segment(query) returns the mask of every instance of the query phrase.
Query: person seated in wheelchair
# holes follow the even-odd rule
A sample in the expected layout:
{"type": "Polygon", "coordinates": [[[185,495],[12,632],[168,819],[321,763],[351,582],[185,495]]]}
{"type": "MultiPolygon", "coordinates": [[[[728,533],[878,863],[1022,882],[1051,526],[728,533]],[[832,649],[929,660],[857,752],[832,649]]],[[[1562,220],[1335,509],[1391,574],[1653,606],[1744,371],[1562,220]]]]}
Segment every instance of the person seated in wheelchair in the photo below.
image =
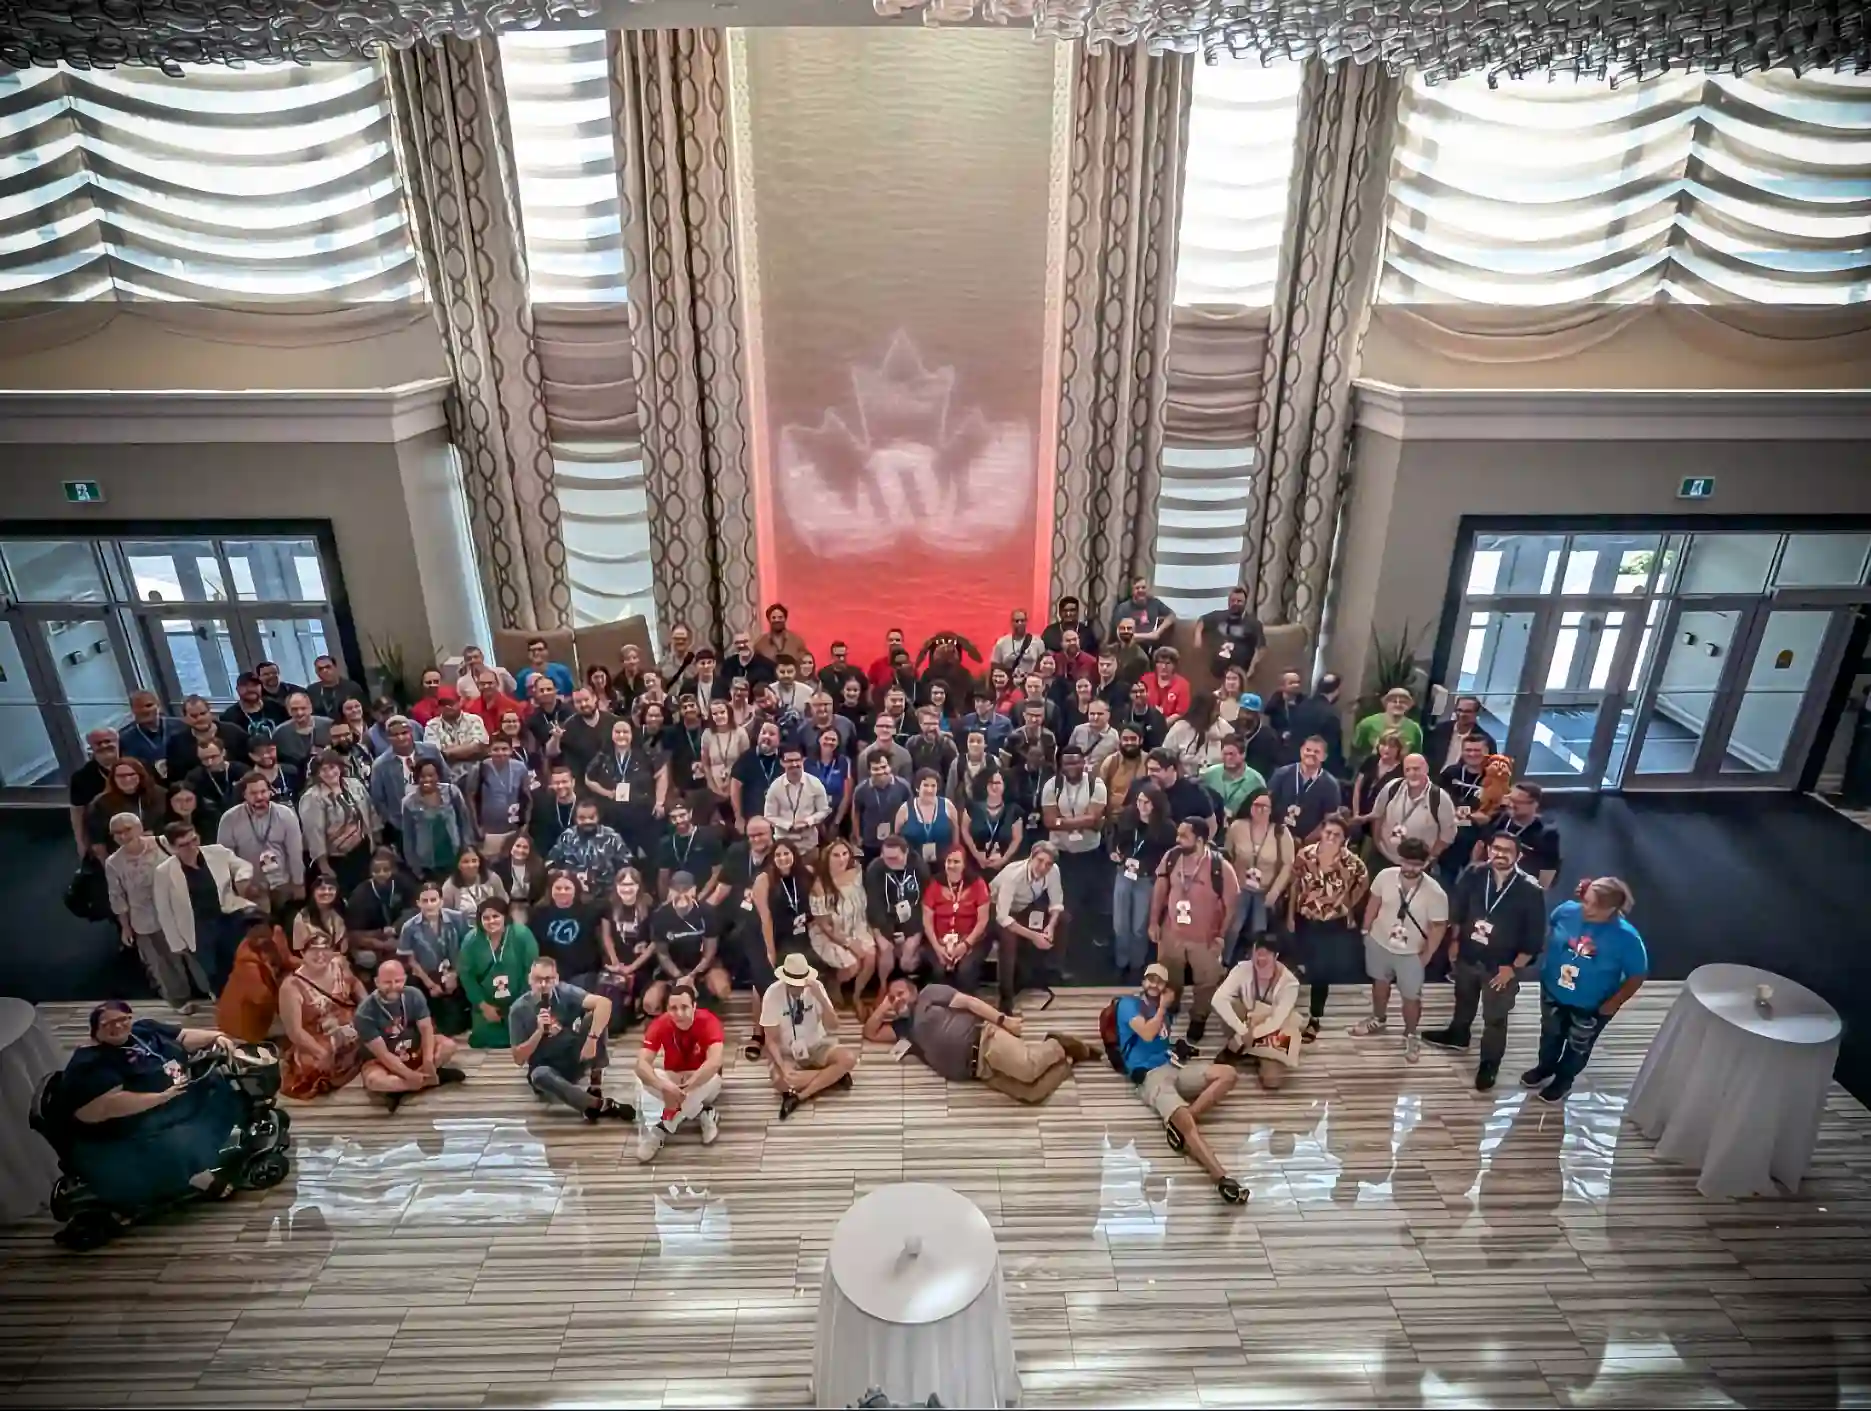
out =
{"type": "Polygon", "coordinates": [[[154,1020],[134,1018],[130,1004],[116,999],[99,1004],[89,1016],[93,1044],[75,1051],[64,1072],[57,1102],[68,1118],[69,1150],[60,1150],[66,1169],[107,1206],[129,1214],[198,1193],[218,1198],[232,1191],[232,1174],[224,1170],[224,1153],[235,1127],[246,1119],[250,1103],[223,1071],[200,1072],[200,1057],[213,1048],[231,1056],[237,1043],[216,1029],[182,1028],[154,1020]]]}

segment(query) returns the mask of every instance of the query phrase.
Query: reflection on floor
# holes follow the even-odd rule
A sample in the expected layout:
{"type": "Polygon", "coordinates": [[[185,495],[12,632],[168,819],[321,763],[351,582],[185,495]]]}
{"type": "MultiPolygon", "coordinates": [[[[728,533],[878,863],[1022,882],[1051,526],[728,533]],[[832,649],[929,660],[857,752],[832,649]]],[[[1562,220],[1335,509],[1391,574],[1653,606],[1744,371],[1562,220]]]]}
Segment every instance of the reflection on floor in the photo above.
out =
{"type": "MultiPolygon", "coordinates": [[[[1285,1093],[1243,1089],[1211,1118],[1211,1139],[1254,1192],[1245,1210],[1225,1209],[1108,1067],[1090,1063],[1037,1111],[867,1051],[854,1088],[778,1124],[762,1073],[738,1062],[728,1076],[721,1141],[706,1152],[685,1133],[647,1170],[634,1163],[618,1127],[591,1128],[535,1105],[503,1055],[474,1056],[471,1082],[384,1116],[353,1091],[295,1110],[297,1169],[284,1187],[137,1232],[91,1257],[59,1254],[43,1221],[0,1232],[0,1405],[533,1406],[806,1405],[821,1268],[833,1224],[859,1193],[895,1180],[942,1180],[976,1200],[997,1229],[1028,1405],[1496,1406],[1833,1405],[1871,1400],[1871,1114],[1835,1088],[1810,1177],[1798,1198],[1709,1202],[1619,1121],[1629,1082],[1678,985],[1655,983],[1613,1024],[1574,1098],[1556,1111],[1513,1088],[1475,1095],[1465,1065],[1435,1052],[1406,1067],[1398,1040],[1355,1042],[1343,1032],[1367,1001],[1356,988],[1335,992],[1329,1030],[1285,1093]]],[[[1091,1033],[1103,995],[1077,990],[1035,1024],[1091,1033]]],[[[1530,1058],[1537,1016],[1527,1003],[1515,1014],[1509,1071],[1530,1058]]],[[[78,1036],[80,1006],[54,1006],[63,1038],[78,1036]]],[[[1449,993],[1431,989],[1432,1022],[1449,993]]]]}

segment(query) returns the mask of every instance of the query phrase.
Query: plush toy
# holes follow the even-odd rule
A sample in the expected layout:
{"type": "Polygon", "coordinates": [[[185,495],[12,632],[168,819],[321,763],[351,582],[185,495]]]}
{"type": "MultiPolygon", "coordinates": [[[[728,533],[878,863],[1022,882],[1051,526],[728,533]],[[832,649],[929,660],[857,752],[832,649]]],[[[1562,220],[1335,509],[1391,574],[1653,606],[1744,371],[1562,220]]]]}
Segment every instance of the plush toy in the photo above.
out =
{"type": "Polygon", "coordinates": [[[1489,755],[1484,765],[1483,780],[1479,795],[1471,810],[1471,817],[1478,820],[1491,819],[1501,807],[1514,782],[1514,762],[1511,757],[1499,754],[1489,755]]]}
{"type": "Polygon", "coordinates": [[[936,634],[925,641],[916,656],[916,665],[928,664],[920,675],[921,698],[927,700],[928,685],[939,680],[946,685],[948,696],[948,714],[957,716],[971,708],[970,697],[974,679],[962,660],[964,655],[978,664],[983,660],[980,650],[969,640],[956,633],[946,632],[936,634]]]}

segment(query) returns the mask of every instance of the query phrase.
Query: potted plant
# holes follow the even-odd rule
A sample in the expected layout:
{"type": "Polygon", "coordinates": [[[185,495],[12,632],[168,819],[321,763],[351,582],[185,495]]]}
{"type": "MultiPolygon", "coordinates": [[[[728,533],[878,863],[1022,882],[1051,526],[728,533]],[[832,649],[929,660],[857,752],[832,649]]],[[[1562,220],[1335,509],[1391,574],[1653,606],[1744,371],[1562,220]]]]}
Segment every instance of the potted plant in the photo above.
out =
{"type": "Polygon", "coordinates": [[[1357,705],[1359,717],[1380,713],[1385,693],[1397,687],[1409,689],[1419,704],[1423,705],[1427,684],[1427,671],[1419,660],[1417,646],[1420,634],[1407,620],[1396,635],[1386,640],[1374,628],[1372,632],[1372,660],[1366,674],[1367,688],[1357,705]]]}
{"type": "Polygon", "coordinates": [[[394,641],[368,637],[367,643],[373,659],[369,685],[372,697],[387,696],[393,699],[399,707],[408,707],[416,697],[407,675],[406,655],[401,645],[394,641]]]}

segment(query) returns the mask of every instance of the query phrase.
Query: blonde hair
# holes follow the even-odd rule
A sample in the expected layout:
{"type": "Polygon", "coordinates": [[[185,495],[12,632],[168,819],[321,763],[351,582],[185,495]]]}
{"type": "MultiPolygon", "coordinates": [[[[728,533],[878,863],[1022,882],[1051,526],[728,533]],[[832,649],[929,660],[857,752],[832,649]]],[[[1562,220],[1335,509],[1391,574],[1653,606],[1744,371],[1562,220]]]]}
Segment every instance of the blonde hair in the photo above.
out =
{"type": "Polygon", "coordinates": [[[1634,904],[1634,897],[1628,884],[1618,877],[1599,877],[1590,882],[1587,890],[1612,906],[1619,915],[1626,915],[1634,904]]]}
{"type": "Polygon", "coordinates": [[[1393,729],[1384,731],[1377,739],[1374,752],[1381,757],[1383,751],[1387,746],[1394,747],[1397,752],[1399,764],[1408,753],[1407,744],[1401,732],[1393,729]]]}

